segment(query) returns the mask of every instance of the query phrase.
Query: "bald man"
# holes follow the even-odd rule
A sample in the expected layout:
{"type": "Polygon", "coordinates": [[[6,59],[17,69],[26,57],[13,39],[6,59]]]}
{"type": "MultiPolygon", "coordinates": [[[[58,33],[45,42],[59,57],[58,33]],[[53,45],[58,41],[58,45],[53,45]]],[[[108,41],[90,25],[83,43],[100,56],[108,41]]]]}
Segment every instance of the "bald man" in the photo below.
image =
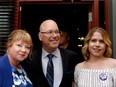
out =
{"type": "Polygon", "coordinates": [[[40,26],[39,30],[38,35],[39,40],[42,42],[42,48],[39,50],[37,50],[33,51],[30,59],[31,59],[28,63],[27,67],[25,67],[30,78],[32,82],[34,87],[72,87],[73,78],[74,72],[74,68],[75,66],[78,62],[78,56],[75,52],[61,48],[58,47],[60,43],[60,32],[57,23],[53,20],[49,19],[44,21],[43,21],[40,26]],[[53,67],[53,84],[52,86],[49,85],[49,81],[47,79],[47,68],[48,62],[49,60],[47,56],[49,54],[50,54],[54,55],[52,59],[54,69],[53,67]]]}

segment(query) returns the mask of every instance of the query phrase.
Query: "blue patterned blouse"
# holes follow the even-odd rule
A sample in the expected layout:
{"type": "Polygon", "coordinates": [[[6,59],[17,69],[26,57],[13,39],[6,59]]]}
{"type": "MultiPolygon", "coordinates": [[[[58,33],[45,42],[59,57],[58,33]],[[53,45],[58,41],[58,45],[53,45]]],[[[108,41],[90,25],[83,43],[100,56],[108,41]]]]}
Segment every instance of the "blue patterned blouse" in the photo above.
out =
{"type": "Polygon", "coordinates": [[[14,67],[12,67],[12,71],[13,81],[12,87],[32,87],[32,83],[31,82],[27,76],[27,75],[23,68],[22,67],[19,69],[18,69],[14,67]]]}

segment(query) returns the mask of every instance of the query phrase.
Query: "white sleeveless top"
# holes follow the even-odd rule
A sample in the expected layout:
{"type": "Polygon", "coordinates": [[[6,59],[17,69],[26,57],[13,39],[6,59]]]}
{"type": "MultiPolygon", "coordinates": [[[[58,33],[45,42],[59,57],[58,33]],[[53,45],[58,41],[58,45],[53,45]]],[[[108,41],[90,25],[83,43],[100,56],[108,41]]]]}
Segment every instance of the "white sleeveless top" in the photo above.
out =
{"type": "Polygon", "coordinates": [[[116,68],[110,69],[80,69],[77,67],[75,68],[74,77],[74,87],[116,87],[116,68]]]}

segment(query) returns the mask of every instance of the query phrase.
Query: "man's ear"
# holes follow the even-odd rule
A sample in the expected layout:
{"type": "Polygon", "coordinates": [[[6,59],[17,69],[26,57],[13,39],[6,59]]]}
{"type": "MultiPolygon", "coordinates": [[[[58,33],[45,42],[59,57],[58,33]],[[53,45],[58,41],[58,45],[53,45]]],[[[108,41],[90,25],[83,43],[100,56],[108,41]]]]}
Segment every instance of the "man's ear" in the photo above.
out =
{"type": "Polygon", "coordinates": [[[39,31],[38,35],[40,42],[42,40],[42,36],[40,32],[39,31]]]}

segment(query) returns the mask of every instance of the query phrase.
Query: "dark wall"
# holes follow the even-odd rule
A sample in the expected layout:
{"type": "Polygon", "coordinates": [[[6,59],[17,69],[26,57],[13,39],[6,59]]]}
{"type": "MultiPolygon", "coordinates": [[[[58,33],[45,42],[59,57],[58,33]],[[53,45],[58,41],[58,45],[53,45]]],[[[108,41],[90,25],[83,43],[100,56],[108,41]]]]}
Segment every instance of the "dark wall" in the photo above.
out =
{"type": "Polygon", "coordinates": [[[21,27],[22,29],[26,29],[31,35],[33,40],[34,46],[34,48],[40,47],[41,43],[39,42],[37,34],[39,29],[39,26],[42,21],[46,19],[51,19],[55,20],[58,24],[59,25],[59,29],[63,29],[68,30],[70,34],[71,40],[72,45],[76,45],[77,47],[77,44],[81,43],[83,43],[78,40],[78,37],[83,36],[85,36],[87,34],[88,30],[88,5],[84,5],[80,4],[82,5],[72,4],[38,4],[40,5],[35,4],[33,5],[29,4],[25,5],[27,4],[23,5],[22,5],[21,22],[21,27]]]}

